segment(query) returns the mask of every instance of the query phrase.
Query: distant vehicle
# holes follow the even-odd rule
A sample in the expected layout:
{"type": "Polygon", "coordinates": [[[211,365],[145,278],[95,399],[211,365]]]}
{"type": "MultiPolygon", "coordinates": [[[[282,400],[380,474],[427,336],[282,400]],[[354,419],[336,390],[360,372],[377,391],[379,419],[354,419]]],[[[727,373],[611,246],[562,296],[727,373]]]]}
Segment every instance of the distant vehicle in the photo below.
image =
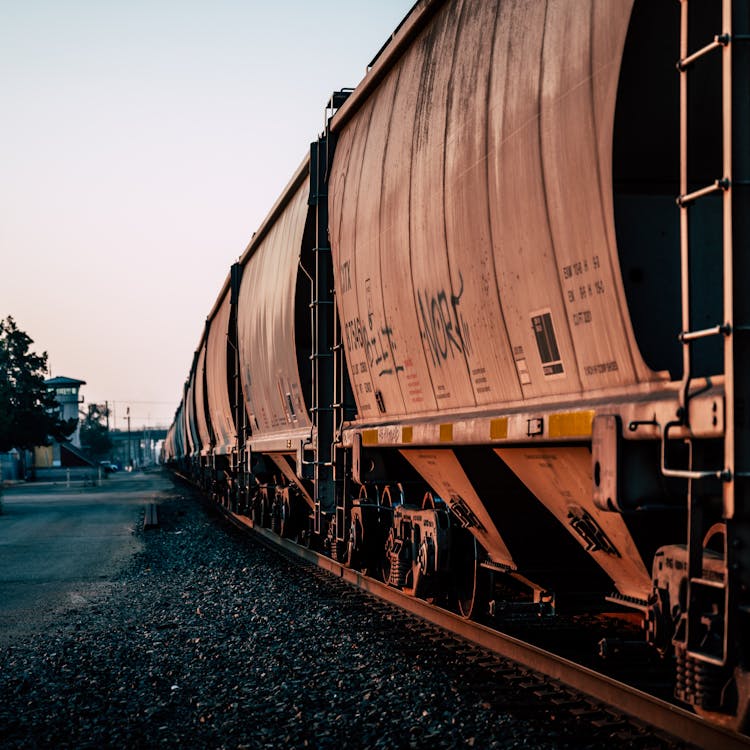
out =
{"type": "Polygon", "coordinates": [[[119,466],[115,463],[108,460],[101,460],[100,463],[100,467],[103,469],[105,473],[111,473],[115,472],[119,470],[119,466]]]}

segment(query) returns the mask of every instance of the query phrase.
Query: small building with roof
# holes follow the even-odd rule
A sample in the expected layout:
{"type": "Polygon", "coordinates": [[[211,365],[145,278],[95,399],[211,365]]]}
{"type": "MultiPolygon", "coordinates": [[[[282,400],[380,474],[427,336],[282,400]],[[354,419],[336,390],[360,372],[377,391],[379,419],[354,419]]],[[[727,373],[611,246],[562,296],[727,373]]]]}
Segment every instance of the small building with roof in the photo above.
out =
{"type": "MultiPolygon", "coordinates": [[[[78,423],[75,430],[64,444],[53,441],[52,445],[37,447],[34,452],[34,462],[36,467],[41,468],[50,467],[91,465],[91,461],[80,453],[80,426],[78,423]]],[[[53,392],[59,408],[59,416],[61,420],[79,419],[79,409],[83,399],[79,396],[80,387],[87,382],[82,380],[63,376],[59,376],[45,380],[45,385],[49,391],[53,392]]]]}
{"type": "MultiPolygon", "coordinates": [[[[86,381],[68,377],[60,376],[45,380],[45,385],[49,391],[53,391],[59,406],[59,415],[61,420],[79,419],[79,409],[83,399],[79,397],[79,391],[81,386],[86,384],[86,381]]],[[[79,424],[69,438],[70,442],[80,449],[80,441],[79,424]]]]}

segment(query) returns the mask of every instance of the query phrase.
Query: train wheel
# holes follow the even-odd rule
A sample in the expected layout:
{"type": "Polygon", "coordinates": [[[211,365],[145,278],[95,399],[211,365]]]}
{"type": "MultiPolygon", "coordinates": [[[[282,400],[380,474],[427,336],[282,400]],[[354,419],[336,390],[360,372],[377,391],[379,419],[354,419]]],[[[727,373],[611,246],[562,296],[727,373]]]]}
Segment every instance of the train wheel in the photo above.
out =
{"type": "Polygon", "coordinates": [[[372,575],[365,564],[368,557],[365,553],[365,542],[363,520],[360,509],[363,505],[366,509],[373,505],[378,503],[376,490],[370,487],[369,492],[367,486],[361,485],[351,513],[346,543],[345,560],[347,567],[360,570],[366,575],[372,575]],[[371,493],[375,498],[369,497],[371,493]]]}
{"type": "Polygon", "coordinates": [[[462,529],[454,537],[451,557],[454,576],[454,590],[456,607],[461,616],[467,619],[475,619],[483,610],[487,597],[487,586],[483,570],[480,565],[480,546],[475,537],[462,529]]]}
{"type": "Polygon", "coordinates": [[[297,540],[300,545],[308,549],[314,549],[314,519],[312,513],[308,513],[303,526],[300,530],[297,540]]]}
{"type": "MultiPolygon", "coordinates": [[[[750,728],[750,673],[737,667],[731,675],[725,675],[725,680],[712,680],[718,685],[723,684],[717,694],[721,696],[720,703],[726,707],[726,712],[705,709],[698,705],[694,706],[696,713],[715,724],[719,724],[733,731],[740,732],[747,732],[750,728]]],[[[725,522],[719,522],[710,527],[703,538],[703,548],[724,556],[727,542],[727,530],[725,522]]]]}
{"type": "MultiPolygon", "coordinates": [[[[381,578],[387,584],[391,581],[392,561],[391,553],[393,549],[394,541],[394,533],[391,527],[385,534],[385,541],[381,569],[381,578]]],[[[390,486],[386,486],[383,490],[379,499],[379,503],[381,507],[392,511],[394,503],[394,499],[400,496],[390,486]]]]}
{"type": "Polygon", "coordinates": [[[723,726],[727,729],[735,732],[746,733],[750,730],[750,674],[738,668],[723,689],[725,694],[731,693],[733,700],[729,701],[733,704],[734,713],[726,713],[708,710],[695,706],[695,712],[708,721],[723,726]]]}
{"type": "Polygon", "coordinates": [[[291,505],[291,500],[287,491],[284,495],[280,502],[279,511],[280,516],[279,521],[279,535],[284,538],[288,538],[292,537],[293,531],[293,525],[291,505]]]}
{"type": "Polygon", "coordinates": [[[268,527],[269,514],[267,490],[261,489],[256,496],[253,511],[253,520],[255,525],[262,527],[268,527]]]}
{"type": "Polygon", "coordinates": [[[349,529],[346,543],[345,560],[347,567],[359,569],[360,565],[360,553],[363,543],[363,532],[362,525],[356,517],[352,517],[349,529]]]}

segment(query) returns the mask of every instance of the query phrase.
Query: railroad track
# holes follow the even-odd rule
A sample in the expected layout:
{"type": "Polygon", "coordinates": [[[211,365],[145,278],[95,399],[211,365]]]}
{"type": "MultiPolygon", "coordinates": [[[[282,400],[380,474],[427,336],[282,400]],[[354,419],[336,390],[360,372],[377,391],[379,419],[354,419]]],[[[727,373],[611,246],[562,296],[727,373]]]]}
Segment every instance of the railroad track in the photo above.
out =
{"type": "MultiPolygon", "coordinates": [[[[359,590],[397,607],[402,611],[437,629],[463,640],[484,651],[484,664],[492,672],[519,682],[520,686],[533,691],[537,696],[570,710],[581,719],[612,730],[622,740],[643,738],[644,725],[669,735],[673,738],[701,748],[728,750],[750,749],[750,738],[709,723],[698,716],[677,706],[580,664],[477,622],[465,619],[443,608],[413,597],[290,540],[282,538],[265,528],[255,526],[250,518],[236,514],[220,506],[214,506],[235,526],[252,534],[270,548],[289,557],[307,562],[327,575],[332,575],[359,590]]],[[[481,650],[472,657],[482,662],[481,650]]]]}

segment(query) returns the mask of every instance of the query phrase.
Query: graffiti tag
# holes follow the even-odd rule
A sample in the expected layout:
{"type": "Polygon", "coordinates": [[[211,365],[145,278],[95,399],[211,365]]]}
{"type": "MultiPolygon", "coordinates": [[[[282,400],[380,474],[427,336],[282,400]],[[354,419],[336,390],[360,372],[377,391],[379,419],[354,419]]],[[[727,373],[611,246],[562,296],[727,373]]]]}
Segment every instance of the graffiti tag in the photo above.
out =
{"type": "Polygon", "coordinates": [[[441,366],[443,361],[465,353],[470,354],[471,350],[468,326],[460,310],[460,301],[464,290],[462,276],[459,272],[460,289],[457,294],[448,293],[443,289],[431,295],[425,290],[424,295],[418,290],[419,319],[421,339],[426,343],[434,366],[441,366]]]}

